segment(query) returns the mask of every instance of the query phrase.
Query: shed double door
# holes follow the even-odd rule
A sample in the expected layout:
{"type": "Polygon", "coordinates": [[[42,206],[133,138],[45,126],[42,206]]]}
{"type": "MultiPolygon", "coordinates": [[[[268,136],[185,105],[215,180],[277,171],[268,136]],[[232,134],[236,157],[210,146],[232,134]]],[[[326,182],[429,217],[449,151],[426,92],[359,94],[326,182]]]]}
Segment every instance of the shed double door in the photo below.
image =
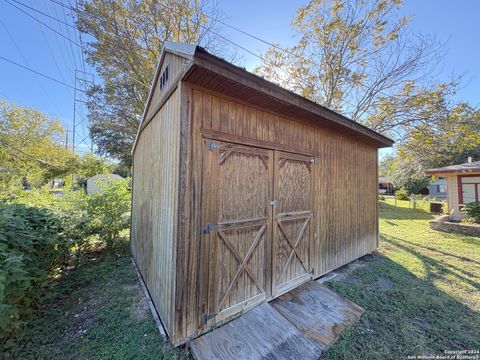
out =
{"type": "Polygon", "coordinates": [[[203,153],[203,194],[202,211],[203,231],[201,247],[200,287],[201,293],[200,311],[203,315],[202,324],[213,324],[263,301],[271,299],[311,278],[310,251],[313,228],[313,158],[308,156],[205,139],[203,153]]]}

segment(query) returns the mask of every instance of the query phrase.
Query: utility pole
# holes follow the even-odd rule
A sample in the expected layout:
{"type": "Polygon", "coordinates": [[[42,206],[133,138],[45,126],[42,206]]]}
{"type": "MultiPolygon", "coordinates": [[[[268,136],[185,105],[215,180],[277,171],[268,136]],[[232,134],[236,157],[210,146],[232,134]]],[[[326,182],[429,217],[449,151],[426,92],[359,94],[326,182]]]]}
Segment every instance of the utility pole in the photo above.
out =
{"type": "Polygon", "coordinates": [[[75,147],[76,123],[76,106],[77,98],[76,100],[77,81],[77,74],[75,71],[75,83],[74,92],[73,111],[73,124],[72,143],[72,151],[75,152],[75,147]]]}
{"type": "MultiPolygon", "coordinates": [[[[73,122],[72,143],[72,151],[75,155],[75,142],[76,136],[75,138],[76,132],[76,104],[77,78],[77,73],[75,70],[74,94],[73,109],[73,122]]],[[[71,178],[71,186],[72,192],[74,189],[74,175],[72,171],[71,178]]]]}
{"type": "MultiPolygon", "coordinates": [[[[74,95],[73,102],[73,118],[72,141],[72,152],[76,154],[77,146],[86,140],[86,137],[82,139],[81,135],[79,144],[76,143],[77,127],[81,124],[84,119],[80,118],[77,124],[77,102],[83,103],[85,104],[87,102],[77,97],[77,91],[84,92],[88,84],[94,85],[94,75],[81,70],[75,69],[74,95]],[[91,80],[87,79],[89,76],[91,80]]],[[[72,191],[74,187],[74,175],[72,172],[71,176],[72,186],[72,191]]],[[[91,146],[91,150],[93,153],[93,143],[91,146]]]]}
{"type": "Polygon", "coordinates": [[[65,142],[65,149],[68,149],[68,140],[69,130],[68,125],[66,129],[65,142]]]}

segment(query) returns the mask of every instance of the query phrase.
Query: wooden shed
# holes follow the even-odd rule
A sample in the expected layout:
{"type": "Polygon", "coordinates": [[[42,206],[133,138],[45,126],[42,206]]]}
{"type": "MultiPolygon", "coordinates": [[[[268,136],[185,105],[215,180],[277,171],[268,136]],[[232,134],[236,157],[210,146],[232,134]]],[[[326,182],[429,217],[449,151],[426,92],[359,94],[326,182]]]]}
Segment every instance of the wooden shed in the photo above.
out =
{"type": "Polygon", "coordinates": [[[392,140],[338,114],[227,62],[194,45],[166,43],[157,68],[133,150],[133,192],[131,244],[133,256],[171,341],[178,345],[260,303],[270,300],[310,279],[318,277],[375,250],[378,244],[377,175],[377,148],[392,146],[392,140]]]}

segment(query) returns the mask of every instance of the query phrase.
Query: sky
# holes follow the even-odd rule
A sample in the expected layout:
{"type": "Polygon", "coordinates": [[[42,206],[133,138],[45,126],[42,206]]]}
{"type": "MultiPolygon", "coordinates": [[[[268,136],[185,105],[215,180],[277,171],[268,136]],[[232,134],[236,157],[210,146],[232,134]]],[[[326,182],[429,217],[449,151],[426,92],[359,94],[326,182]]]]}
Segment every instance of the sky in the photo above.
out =
{"type": "MultiPolygon", "coordinates": [[[[78,45],[80,38],[73,28],[31,10],[14,1],[20,2],[72,25],[72,12],[57,4],[60,0],[0,0],[0,56],[40,72],[71,86],[75,85],[75,69],[95,73],[82,59],[78,45]],[[39,23],[32,16],[45,23],[48,27],[39,23]]],[[[463,75],[464,81],[458,95],[459,100],[465,100],[476,106],[480,106],[480,65],[480,24],[477,19],[480,12],[480,1],[466,0],[407,0],[400,13],[413,16],[411,27],[412,31],[433,36],[446,45],[447,52],[438,76],[439,80],[448,80],[453,73],[463,75]]],[[[0,97],[24,106],[35,108],[60,119],[65,127],[69,128],[71,140],[73,117],[74,92],[71,88],[35,74],[0,58],[0,97]]],[[[304,5],[307,1],[287,1],[219,0],[218,3],[224,13],[226,22],[268,41],[286,46],[293,43],[292,33],[290,24],[297,8],[304,5]]],[[[77,130],[76,139],[78,146],[77,151],[84,152],[90,149],[86,119],[86,110],[82,102],[85,98],[81,92],[77,92],[76,113],[77,130]]],[[[221,32],[234,42],[257,54],[267,49],[267,45],[225,27],[221,32]]],[[[258,58],[238,48],[243,65],[251,71],[259,62],[258,58]]],[[[77,88],[82,88],[82,80],[91,80],[93,75],[78,72],[77,88]]],[[[62,0],[64,4],[74,3],[74,0],[62,0]]]]}

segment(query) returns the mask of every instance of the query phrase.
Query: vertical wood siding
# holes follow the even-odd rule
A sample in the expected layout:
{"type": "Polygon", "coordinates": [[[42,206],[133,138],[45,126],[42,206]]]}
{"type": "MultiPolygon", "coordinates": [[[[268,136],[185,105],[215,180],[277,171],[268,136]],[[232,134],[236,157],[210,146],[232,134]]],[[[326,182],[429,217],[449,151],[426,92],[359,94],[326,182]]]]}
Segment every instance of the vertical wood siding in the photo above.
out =
{"type": "Polygon", "coordinates": [[[180,131],[180,94],[178,88],[143,131],[139,139],[134,155],[133,178],[134,182],[133,191],[132,220],[132,253],[151,295],[156,308],[169,334],[174,333],[173,324],[175,311],[173,305],[175,270],[175,244],[176,232],[180,131]]]}
{"type": "Polygon", "coordinates": [[[159,77],[163,72],[168,65],[169,70],[168,81],[165,87],[161,91],[159,88],[159,83],[158,81],[155,83],[151,101],[146,115],[146,119],[149,119],[152,114],[161,100],[162,94],[166,90],[168,86],[184,68],[185,65],[190,62],[189,60],[174,54],[166,53],[162,64],[159,73],[159,77]]]}
{"type": "Polygon", "coordinates": [[[205,312],[202,301],[205,296],[203,276],[198,270],[202,262],[206,262],[205,253],[201,253],[202,229],[209,219],[201,219],[202,201],[202,182],[209,180],[201,178],[203,141],[200,129],[211,130],[259,141],[263,141],[298,149],[298,153],[306,152],[315,154],[313,194],[314,201],[312,226],[314,230],[314,239],[311,245],[311,264],[317,277],[375,250],[378,236],[377,189],[377,148],[333,132],[259,109],[242,102],[187,84],[182,84],[185,94],[182,105],[188,108],[188,119],[184,119],[192,129],[187,132],[192,138],[185,141],[188,150],[181,161],[187,163],[184,201],[185,208],[179,215],[188,219],[180,230],[184,236],[178,238],[177,269],[182,269],[182,276],[177,277],[176,307],[179,311],[176,317],[176,332],[172,340],[176,345],[203,329],[202,317],[205,312]]]}
{"type": "Polygon", "coordinates": [[[377,178],[376,167],[377,149],[334,133],[318,128],[313,127],[254,108],[250,106],[194,89],[194,104],[201,103],[202,109],[202,123],[193,125],[206,129],[216,130],[257,140],[267,141],[311,151],[318,153],[315,166],[315,207],[317,235],[316,245],[319,247],[314,256],[314,267],[316,275],[320,275],[345,264],[375,249],[377,236],[377,212],[376,208],[377,196],[377,178]],[[212,105],[221,103],[220,115],[212,105]]]}

